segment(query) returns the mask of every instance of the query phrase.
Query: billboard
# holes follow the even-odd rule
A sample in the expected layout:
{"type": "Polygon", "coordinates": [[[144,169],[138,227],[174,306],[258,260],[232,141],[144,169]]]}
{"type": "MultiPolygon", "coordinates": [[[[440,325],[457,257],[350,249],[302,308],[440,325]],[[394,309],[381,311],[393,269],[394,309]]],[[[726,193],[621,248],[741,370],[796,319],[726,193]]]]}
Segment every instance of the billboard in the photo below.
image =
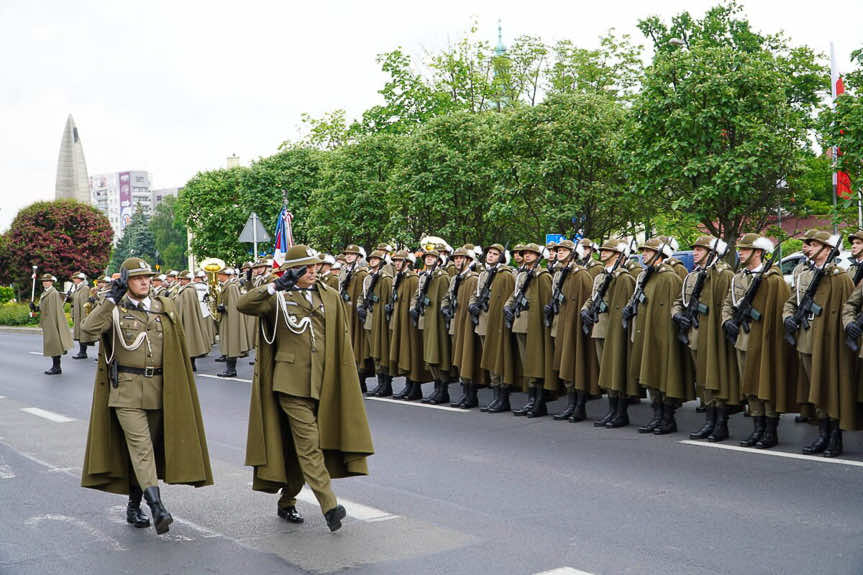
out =
{"type": "Polygon", "coordinates": [[[130,172],[119,172],[118,177],[119,187],[118,191],[120,207],[120,230],[123,231],[130,221],[132,216],[132,190],[130,172]]]}

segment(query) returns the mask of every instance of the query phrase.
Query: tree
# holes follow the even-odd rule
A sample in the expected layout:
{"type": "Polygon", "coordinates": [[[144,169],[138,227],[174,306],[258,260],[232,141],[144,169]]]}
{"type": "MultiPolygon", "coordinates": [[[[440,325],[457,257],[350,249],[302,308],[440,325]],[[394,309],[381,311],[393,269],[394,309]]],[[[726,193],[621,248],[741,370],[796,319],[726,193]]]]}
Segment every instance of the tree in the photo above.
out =
{"type": "Polygon", "coordinates": [[[40,273],[51,273],[62,282],[68,280],[72,274],[81,271],[91,278],[102,273],[108,262],[113,234],[108,218],[94,207],[72,200],[59,200],[48,202],[37,202],[19,211],[6,236],[10,277],[20,295],[30,289],[32,265],[37,265],[40,273]]]}
{"type": "Polygon", "coordinates": [[[163,269],[172,269],[181,270],[186,266],[187,258],[187,236],[185,222],[175,217],[176,197],[169,196],[155,207],[153,216],[150,220],[149,225],[155,241],[155,248],[159,255],[154,262],[160,264],[163,269]]]}
{"type": "Polygon", "coordinates": [[[762,229],[772,208],[787,204],[792,191],[787,183],[801,172],[809,146],[807,137],[819,99],[826,85],[826,71],[808,47],[791,47],[783,36],[765,36],[752,31],[747,20],[737,17],[741,9],[734,2],[710,9],[701,20],[695,20],[685,12],[673,18],[670,28],[654,17],[640,22],[639,29],[654,42],[654,58],[645,75],[643,86],[633,105],[633,124],[628,142],[630,177],[635,186],[633,201],[655,209],[692,214],[713,234],[722,237],[732,245],[744,229],[762,229]]]}
{"type": "Polygon", "coordinates": [[[142,258],[152,265],[155,265],[155,258],[156,247],[154,235],[150,227],[148,218],[139,203],[130,221],[125,228],[121,237],[111,255],[110,268],[111,272],[117,272],[125,259],[136,256],[142,258]]]}
{"type": "Polygon", "coordinates": [[[6,234],[0,234],[0,285],[6,285],[12,282],[12,278],[10,272],[10,257],[8,243],[8,239],[6,234]]]}

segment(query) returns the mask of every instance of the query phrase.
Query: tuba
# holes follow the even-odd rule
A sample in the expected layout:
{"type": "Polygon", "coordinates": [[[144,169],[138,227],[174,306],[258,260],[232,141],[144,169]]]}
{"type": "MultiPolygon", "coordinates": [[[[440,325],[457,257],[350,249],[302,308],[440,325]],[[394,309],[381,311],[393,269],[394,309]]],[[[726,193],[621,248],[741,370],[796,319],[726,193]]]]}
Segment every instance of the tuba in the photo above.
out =
{"type": "Polygon", "coordinates": [[[216,275],[227,266],[224,261],[218,258],[206,258],[200,264],[201,268],[206,273],[208,278],[209,294],[208,304],[215,322],[219,322],[220,318],[220,314],[218,310],[221,298],[221,288],[216,275]]]}

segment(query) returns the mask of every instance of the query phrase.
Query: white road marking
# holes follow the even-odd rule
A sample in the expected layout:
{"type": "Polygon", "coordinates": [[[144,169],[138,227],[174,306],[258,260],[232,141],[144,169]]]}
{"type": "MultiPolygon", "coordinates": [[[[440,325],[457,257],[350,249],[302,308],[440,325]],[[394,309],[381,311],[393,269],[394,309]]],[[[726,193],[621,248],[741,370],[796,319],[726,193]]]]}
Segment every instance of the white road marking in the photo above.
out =
{"type": "Polygon", "coordinates": [[[863,467],[863,461],[859,461],[837,458],[830,458],[819,456],[791,453],[766,449],[761,449],[722,444],[689,440],[682,440],[678,443],[705,447],[709,447],[734,451],[787,458],[792,459],[811,461],[821,463],[839,464],[859,467],[863,467]]]}
{"type": "Polygon", "coordinates": [[[68,423],[76,420],[54,412],[53,412],[34,407],[27,407],[20,410],[48,420],[59,423],[68,423]]]}
{"type": "Polygon", "coordinates": [[[554,569],[535,574],[536,575],[593,575],[591,573],[573,568],[569,567],[562,567],[554,569]]]}
{"type": "Polygon", "coordinates": [[[43,356],[43,354],[42,352],[38,352],[30,351],[28,354],[40,356],[43,356]]]}
{"type": "MultiPolygon", "coordinates": [[[[361,504],[347,500],[339,499],[339,503],[345,507],[347,515],[355,519],[366,522],[379,522],[398,518],[399,516],[385,511],[361,504]]],[[[297,496],[298,500],[318,506],[318,501],[311,490],[306,485],[297,496]]]]}
{"type": "Polygon", "coordinates": [[[57,521],[71,524],[88,533],[96,539],[109,544],[116,551],[126,551],[127,549],[117,540],[98,529],[79,519],[59,514],[46,514],[32,517],[24,522],[28,525],[37,525],[43,521],[57,521]]]}
{"type": "Polygon", "coordinates": [[[196,374],[200,377],[210,378],[219,380],[238,381],[247,383],[251,383],[253,380],[239,378],[229,377],[220,377],[216,375],[204,374],[198,373],[196,374]]]}
{"type": "Polygon", "coordinates": [[[439,405],[425,404],[418,402],[391,399],[387,398],[370,397],[366,397],[366,399],[371,400],[391,403],[399,405],[420,407],[434,409],[442,410],[459,413],[470,413],[472,410],[451,407],[439,405]]]}
{"type": "Polygon", "coordinates": [[[8,479],[12,479],[16,477],[15,473],[12,471],[10,466],[6,464],[0,464],[0,480],[8,479]]]}
{"type": "Polygon", "coordinates": [[[7,396],[0,395],[0,399],[5,399],[6,397],[7,396]]]}

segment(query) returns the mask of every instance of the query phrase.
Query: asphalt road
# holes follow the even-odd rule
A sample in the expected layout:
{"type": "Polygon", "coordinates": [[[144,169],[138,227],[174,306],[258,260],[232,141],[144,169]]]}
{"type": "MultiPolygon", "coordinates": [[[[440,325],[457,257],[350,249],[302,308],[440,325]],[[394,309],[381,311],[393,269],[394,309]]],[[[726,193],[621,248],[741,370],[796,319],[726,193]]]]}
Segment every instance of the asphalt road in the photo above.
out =
{"type": "MultiPolygon", "coordinates": [[[[298,504],[307,521],[303,525],[289,525],[275,516],[276,497],[250,491],[251,470],[243,465],[251,366],[241,359],[236,381],[212,377],[223,365],[199,359],[198,385],[216,482],[211,488],[162,487],[163,499],[176,520],[168,535],[132,528],[124,522],[125,498],[78,487],[96,361],[64,359],[62,376],[43,375],[51,360],[41,357],[39,335],[0,333],[0,574],[92,573],[225,574],[307,573],[430,574],[442,573],[575,574],[863,573],[863,434],[846,434],[846,453],[840,461],[798,456],[800,446],[814,436],[814,428],[783,417],[777,451],[735,450],[681,442],[703,420],[690,403],[680,411],[681,433],[660,437],[638,435],[634,428],[649,418],[647,403],[632,408],[633,426],[613,431],[543,418],[533,420],[375,400],[365,402],[376,448],[368,477],[339,480],[333,486],[350,513],[341,531],[330,534],[310,493],[298,504]]],[[[750,421],[737,414],[732,420],[732,434],[736,440],[749,433],[750,421]]],[[[603,413],[604,405],[593,401],[588,409],[591,418],[603,413]]]]}

